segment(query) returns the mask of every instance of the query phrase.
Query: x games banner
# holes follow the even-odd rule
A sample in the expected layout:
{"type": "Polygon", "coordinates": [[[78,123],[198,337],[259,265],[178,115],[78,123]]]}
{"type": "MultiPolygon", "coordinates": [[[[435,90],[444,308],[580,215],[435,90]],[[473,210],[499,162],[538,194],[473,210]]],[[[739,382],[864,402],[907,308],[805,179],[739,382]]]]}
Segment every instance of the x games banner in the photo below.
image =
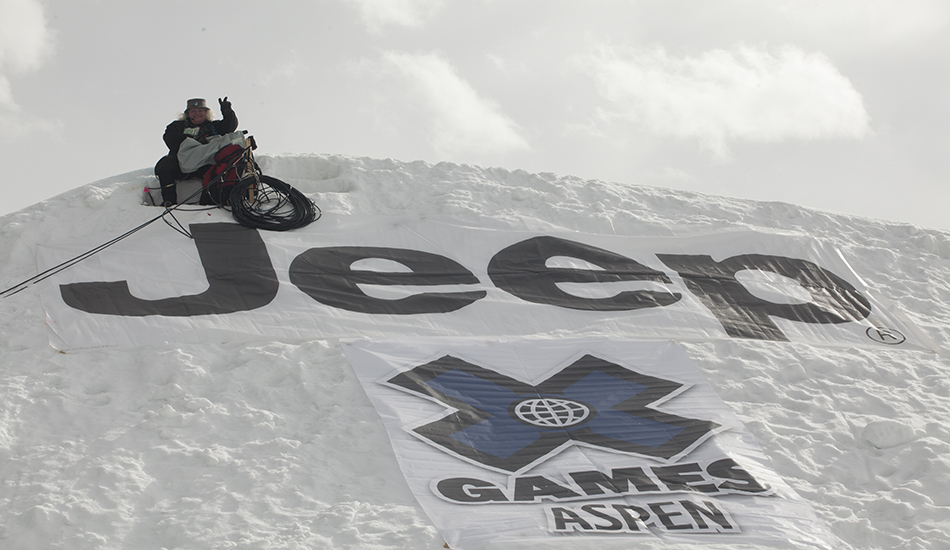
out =
{"type": "Polygon", "coordinates": [[[646,541],[792,545],[829,549],[835,540],[810,507],[775,474],[757,443],[717,395],[678,345],[668,342],[591,339],[492,341],[465,339],[418,339],[393,341],[354,340],[344,343],[345,353],[386,426],[398,460],[413,493],[452,548],[477,548],[486,544],[558,537],[589,541],[601,537],[631,537],[631,542],[646,541]]]}

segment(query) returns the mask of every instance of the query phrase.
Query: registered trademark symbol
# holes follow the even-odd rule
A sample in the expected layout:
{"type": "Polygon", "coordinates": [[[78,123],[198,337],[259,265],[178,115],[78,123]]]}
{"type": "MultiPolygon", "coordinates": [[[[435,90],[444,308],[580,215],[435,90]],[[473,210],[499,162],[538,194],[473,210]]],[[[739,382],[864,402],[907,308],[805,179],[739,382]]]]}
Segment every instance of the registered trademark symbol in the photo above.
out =
{"type": "Polygon", "coordinates": [[[869,327],[866,332],[869,338],[880,343],[888,345],[897,345],[903,343],[907,338],[900,332],[895,329],[892,329],[884,327],[869,327]]]}

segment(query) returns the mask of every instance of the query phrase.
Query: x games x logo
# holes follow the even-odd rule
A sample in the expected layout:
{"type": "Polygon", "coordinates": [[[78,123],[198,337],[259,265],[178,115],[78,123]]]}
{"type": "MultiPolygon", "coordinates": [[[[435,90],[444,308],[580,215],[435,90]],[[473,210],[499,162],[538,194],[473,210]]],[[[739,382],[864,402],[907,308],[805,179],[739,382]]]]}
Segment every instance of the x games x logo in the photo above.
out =
{"type": "Polygon", "coordinates": [[[440,419],[413,429],[415,434],[444,449],[479,465],[505,472],[519,472],[545,460],[573,443],[651,457],[667,461],[686,453],[713,433],[720,426],[714,422],[686,418],[652,409],[650,405],[663,400],[683,387],[680,383],[638,373],[588,354],[535,386],[447,355],[389,379],[389,384],[414,394],[440,402],[454,410],[440,419]]]}

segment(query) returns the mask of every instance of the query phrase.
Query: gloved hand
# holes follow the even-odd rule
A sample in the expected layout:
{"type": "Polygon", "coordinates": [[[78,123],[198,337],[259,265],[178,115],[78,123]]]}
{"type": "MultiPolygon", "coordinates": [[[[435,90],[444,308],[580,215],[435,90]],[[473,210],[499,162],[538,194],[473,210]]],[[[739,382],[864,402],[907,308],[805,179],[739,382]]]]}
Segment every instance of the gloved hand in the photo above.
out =
{"type": "Polygon", "coordinates": [[[218,99],[221,112],[224,113],[232,110],[231,103],[226,96],[222,99],[220,98],[218,99]]]}

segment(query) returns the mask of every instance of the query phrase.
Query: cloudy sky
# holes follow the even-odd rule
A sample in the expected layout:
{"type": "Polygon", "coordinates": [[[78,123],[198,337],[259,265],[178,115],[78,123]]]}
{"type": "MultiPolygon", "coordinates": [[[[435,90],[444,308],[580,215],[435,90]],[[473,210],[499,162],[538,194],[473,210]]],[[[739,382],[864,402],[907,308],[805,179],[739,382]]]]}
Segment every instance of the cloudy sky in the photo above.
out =
{"type": "Polygon", "coordinates": [[[825,2],[734,0],[649,1],[593,0],[202,0],[149,2],[122,0],[0,0],[0,215],[90,182],[152,165],[166,152],[160,135],[190,97],[229,97],[240,119],[266,153],[330,153],[402,160],[451,161],[796,204],[950,230],[950,2],[939,0],[842,0],[825,2]]]}

